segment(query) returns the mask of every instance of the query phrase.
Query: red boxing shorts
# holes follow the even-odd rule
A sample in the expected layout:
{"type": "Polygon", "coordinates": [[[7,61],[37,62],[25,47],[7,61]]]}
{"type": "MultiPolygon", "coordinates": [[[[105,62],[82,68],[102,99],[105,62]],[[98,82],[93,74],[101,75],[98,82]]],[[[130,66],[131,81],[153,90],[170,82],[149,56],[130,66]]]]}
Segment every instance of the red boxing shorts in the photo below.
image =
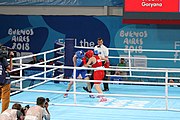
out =
{"type": "MultiPolygon", "coordinates": [[[[104,77],[104,70],[96,70],[98,71],[94,71],[93,77],[95,81],[96,80],[102,81],[104,77]]],[[[94,82],[94,84],[101,84],[101,82],[94,82]]]]}

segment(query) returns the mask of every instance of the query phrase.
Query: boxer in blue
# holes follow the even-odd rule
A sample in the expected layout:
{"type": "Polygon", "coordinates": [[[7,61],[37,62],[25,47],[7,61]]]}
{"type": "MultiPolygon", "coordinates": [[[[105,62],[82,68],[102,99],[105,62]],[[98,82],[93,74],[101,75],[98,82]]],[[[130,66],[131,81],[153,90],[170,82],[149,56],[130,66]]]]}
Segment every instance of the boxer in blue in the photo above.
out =
{"type": "MultiPolygon", "coordinates": [[[[81,67],[85,64],[86,64],[87,59],[86,58],[84,52],[85,51],[79,50],[81,51],[77,51],[74,56],[73,59],[74,67],[81,67]]],[[[89,77],[85,74],[87,74],[87,70],[78,70],[80,69],[76,70],[76,78],[81,79],[89,80],[89,77]]],[[[67,88],[66,91],[67,92],[71,89],[72,84],[73,86],[73,81],[69,81],[71,82],[69,83],[67,88]]],[[[64,98],[68,97],[68,94],[66,94],[68,93],[64,94],[64,98]]],[[[74,71],[73,73],[72,77],[73,79],[74,71]]]]}

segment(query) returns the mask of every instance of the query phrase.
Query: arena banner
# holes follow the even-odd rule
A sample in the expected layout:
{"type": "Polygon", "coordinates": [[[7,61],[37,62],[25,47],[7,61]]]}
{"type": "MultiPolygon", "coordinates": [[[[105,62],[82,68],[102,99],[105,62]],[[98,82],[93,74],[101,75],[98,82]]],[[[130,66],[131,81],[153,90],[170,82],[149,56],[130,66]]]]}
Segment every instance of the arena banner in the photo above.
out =
{"type": "Polygon", "coordinates": [[[179,12],[179,0],[136,0],[132,2],[132,0],[125,0],[125,12],[179,12]]]}
{"type": "Polygon", "coordinates": [[[46,5],[51,6],[55,5],[66,6],[122,6],[123,4],[123,0],[1,0],[0,3],[0,5],[46,5]]]}
{"type": "MultiPolygon", "coordinates": [[[[178,25],[175,26],[171,25],[148,25],[122,24],[122,17],[112,16],[74,16],[32,16],[4,15],[0,15],[0,24],[1,28],[0,31],[0,35],[1,43],[12,48],[17,51],[17,56],[22,56],[26,55],[40,52],[53,49],[59,47],[56,45],[61,45],[57,43],[57,40],[64,40],[67,38],[75,38],[75,45],[85,47],[94,47],[97,43],[97,38],[102,37],[104,40],[104,45],[111,48],[125,48],[124,51],[110,51],[110,56],[119,56],[123,57],[128,55],[128,51],[126,49],[139,49],[136,51],[131,51],[131,57],[141,57],[145,58],[154,57],[170,58],[174,59],[173,61],[143,60],[132,60],[132,66],[139,67],[180,67],[180,61],[177,60],[180,58],[180,53],[178,52],[171,53],[159,52],[145,52],[141,49],[149,49],[180,50],[180,26],[178,25]]],[[[110,59],[112,65],[117,65],[120,59],[110,59]]],[[[66,55],[68,60],[71,60],[70,56],[66,55]]],[[[56,57],[53,54],[47,57],[56,57]]]]}

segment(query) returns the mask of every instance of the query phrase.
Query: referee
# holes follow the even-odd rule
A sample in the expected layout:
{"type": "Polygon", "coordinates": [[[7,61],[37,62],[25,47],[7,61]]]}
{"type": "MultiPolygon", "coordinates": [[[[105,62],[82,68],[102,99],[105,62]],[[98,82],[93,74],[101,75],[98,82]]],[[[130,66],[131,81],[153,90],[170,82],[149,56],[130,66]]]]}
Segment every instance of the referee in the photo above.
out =
{"type": "MultiPolygon", "coordinates": [[[[107,47],[103,45],[103,39],[102,38],[98,38],[97,44],[98,43],[99,44],[94,47],[94,51],[97,50],[98,51],[98,55],[102,57],[108,58],[109,52],[108,48],[107,47]]],[[[102,91],[109,91],[109,88],[108,83],[103,83],[104,87],[104,90],[102,91]]],[[[108,77],[106,77],[107,71],[105,71],[105,75],[104,80],[108,80],[108,77]]],[[[106,61],[103,61],[103,67],[105,62],[106,61]]]]}

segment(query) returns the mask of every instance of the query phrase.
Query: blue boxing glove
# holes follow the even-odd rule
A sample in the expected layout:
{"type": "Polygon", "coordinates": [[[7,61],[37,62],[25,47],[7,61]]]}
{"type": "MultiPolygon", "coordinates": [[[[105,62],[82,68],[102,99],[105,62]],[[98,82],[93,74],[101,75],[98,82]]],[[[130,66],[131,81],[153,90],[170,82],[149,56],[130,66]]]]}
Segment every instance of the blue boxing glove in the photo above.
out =
{"type": "Polygon", "coordinates": [[[76,60],[76,65],[77,67],[81,67],[83,64],[82,59],[78,58],[76,60]]]}

